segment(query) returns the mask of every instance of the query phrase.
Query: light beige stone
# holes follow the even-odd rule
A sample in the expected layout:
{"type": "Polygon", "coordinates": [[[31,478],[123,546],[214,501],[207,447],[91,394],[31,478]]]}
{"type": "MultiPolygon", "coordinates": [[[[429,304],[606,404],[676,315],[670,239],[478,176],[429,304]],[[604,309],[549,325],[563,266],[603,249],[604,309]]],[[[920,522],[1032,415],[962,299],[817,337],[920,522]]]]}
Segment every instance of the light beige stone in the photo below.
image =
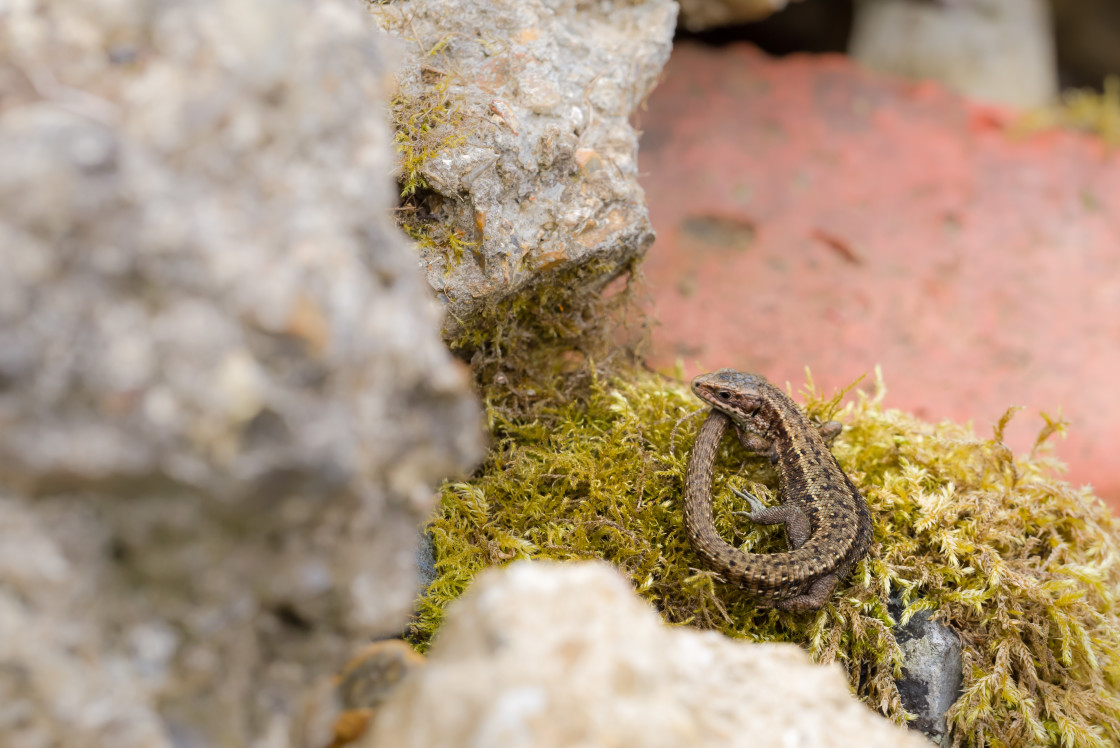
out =
{"type": "Polygon", "coordinates": [[[447,610],[447,618],[429,654],[427,667],[410,675],[385,704],[363,746],[404,748],[501,746],[505,748],[686,748],[690,747],[823,748],[858,745],[864,748],[929,748],[925,739],[888,723],[853,698],[838,666],[816,666],[798,647],[733,641],[720,634],[664,625],[655,611],[634,595],[628,582],[607,565],[520,562],[481,574],[470,591],[447,610]]]}
{"type": "Polygon", "coordinates": [[[936,79],[955,91],[979,100],[1025,108],[1051,104],[1057,94],[1057,69],[1048,0],[943,0],[939,2],[921,2],[914,0],[861,0],[857,4],[849,50],[853,57],[873,70],[909,77],[936,79]]]}

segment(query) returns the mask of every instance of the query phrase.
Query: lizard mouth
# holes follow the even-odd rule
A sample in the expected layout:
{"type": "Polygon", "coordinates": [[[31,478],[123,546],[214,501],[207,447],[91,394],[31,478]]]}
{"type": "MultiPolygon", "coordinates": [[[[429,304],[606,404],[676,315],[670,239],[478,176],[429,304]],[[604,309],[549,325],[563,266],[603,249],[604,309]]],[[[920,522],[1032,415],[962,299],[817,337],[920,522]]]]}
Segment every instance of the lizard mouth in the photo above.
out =
{"type": "Polygon", "coordinates": [[[692,390],[700,399],[717,408],[726,409],[733,407],[736,403],[736,399],[735,395],[727,390],[705,383],[693,383],[692,390]]]}
{"type": "Polygon", "coordinates": [[[710,385],[702,380],[700,377],[692,381],[690,386],[693,393],[702,400],[714,404],[716,399],[710,385]]]}
{"type": "Polygon", "coordinates": [[[690,384],[691,389],[698,398],[715,408],[731,415],[749,416],[755,414],[761,405],[761,398],[756,386],[753,375],[745,375],[729,369],[723,369],[719,371],[695,377],[690,384]]]}

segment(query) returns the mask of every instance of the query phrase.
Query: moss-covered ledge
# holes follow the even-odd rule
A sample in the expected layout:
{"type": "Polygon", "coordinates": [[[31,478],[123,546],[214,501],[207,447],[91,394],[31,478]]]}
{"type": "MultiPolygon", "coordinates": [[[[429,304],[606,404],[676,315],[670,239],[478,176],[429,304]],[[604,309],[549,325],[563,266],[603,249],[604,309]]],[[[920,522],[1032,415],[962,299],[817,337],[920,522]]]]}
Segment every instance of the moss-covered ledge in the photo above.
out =
{"type": "MultiPolygon", "coordinates": [[[[1120,702],[1117,677],[1120,630],[1115,601],[1120,564],[1114,520],[1097,498],[1054,477],[1058,464],[1049,456],[1045,440],[1063,425],[1048,420],[1031,455],[1015,458],[1001,439],[1010,411],[988,440],[978,439],[969,428],[951,423],[930,424],[882,405],[884,387],[848,399],[826,398],[809,384],[803,393],[807,413],[816,418],[836,417],[847,427],[832,449],[864,492],[876,522],[872,550],[824,609],[807,615],[756,607],[751,599],[701,565],[681,528],[681,495],[687,457],[700,408],[684,384],[646,373],[591,378],[588,398],[540,407],[534,414],[511,417],[509,409],[489,409],[493,447],[489,460],[471,481],[444,485],[440,511],[430,525],[438,575],[421,600],[411,636],[421,648],[438,629],[444,605],[462,593],[478,570],[520,558],[606,559],[630,575],[637,590],[671,623],[694,625],[753,640],[794,642],[805,646],[817,662],[841,662],[857,695],[899,723],[906,719],[895,684],[901,661],[886,606],[889,595],[899,594],[907,606],[904,619],[924,608],[961,635],[964,654],[964,693],[948,714],[959,746],[1061,745],[1106,746],[1120,742],[1120,702]]],[[[750,456],[728,438],[721,454],[714,488],[720,533],[746,550],[768,552],[785,550],[780,531],[736,519],[731,485],[750,487],[772,502],[777,478],[766,460],[750,456]]]]}

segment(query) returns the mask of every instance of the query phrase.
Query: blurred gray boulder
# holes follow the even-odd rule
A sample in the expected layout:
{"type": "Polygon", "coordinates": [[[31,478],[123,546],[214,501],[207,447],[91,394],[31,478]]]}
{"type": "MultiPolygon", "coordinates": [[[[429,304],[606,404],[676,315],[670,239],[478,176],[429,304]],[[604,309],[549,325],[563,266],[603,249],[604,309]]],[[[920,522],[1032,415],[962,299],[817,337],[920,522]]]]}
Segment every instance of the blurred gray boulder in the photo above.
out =
{"type": "Polygon", "coordinates": [[[463,367],[452,360],[439,340],[440,312],[393,220],[392,139],[385,120],[392,47],[359,3],[342,0],[240,0],[167,3],[139,0],[30,0],[0,6],[0,582],[0,746],[277,746],[317,744],[332,720],[328,679],[361,641],[402,629],[416,592],[417,527],[432,507],[435,482],[469,469],[482,453],[480,419],[463,367]]]}

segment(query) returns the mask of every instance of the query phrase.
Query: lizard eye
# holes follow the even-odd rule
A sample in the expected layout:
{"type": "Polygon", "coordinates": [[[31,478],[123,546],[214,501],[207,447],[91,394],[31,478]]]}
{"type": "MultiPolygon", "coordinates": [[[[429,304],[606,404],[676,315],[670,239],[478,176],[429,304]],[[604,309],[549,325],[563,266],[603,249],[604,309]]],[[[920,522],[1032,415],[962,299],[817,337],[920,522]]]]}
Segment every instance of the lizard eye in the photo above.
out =
{"type": "Polygon", "coordinates": [[[724,401],[729,401],[731,398],[731,393],[726,390],[721,390],[717,392],[717,396],[724,401]]]}

